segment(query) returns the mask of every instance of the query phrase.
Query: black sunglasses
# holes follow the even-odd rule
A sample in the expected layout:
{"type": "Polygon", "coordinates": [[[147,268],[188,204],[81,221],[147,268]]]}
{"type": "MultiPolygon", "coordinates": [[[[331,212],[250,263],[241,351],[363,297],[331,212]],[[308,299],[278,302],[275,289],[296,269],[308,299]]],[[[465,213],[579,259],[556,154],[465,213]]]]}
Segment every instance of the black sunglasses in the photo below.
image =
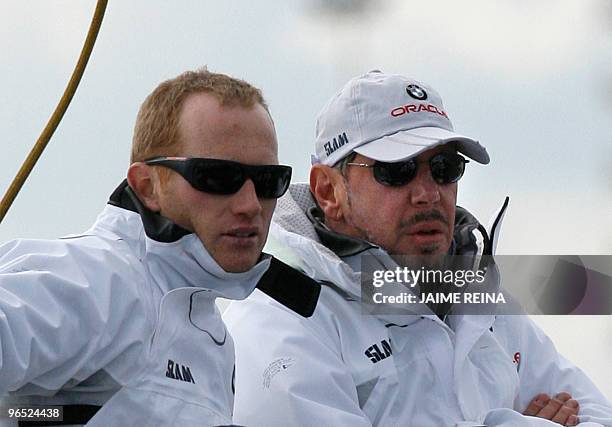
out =
{"type": "Polygon", "coordinates": [[[180,174],[194,188],[200,191],[213,194],[228,195],[238,192],[247,179],[251,179],[254,184],[257,197],[270,199],[282,196],[289,187],[292,171],[292,167],[281,165],[247,165],[240,163],[226,160],[202,158],[174,157],[157,157],[145,161],[144,164],[161,166],[169,168],[180,174]]]}
{"type": "MultiPolygon", "coordinates": [[[[377,161],[373,164],[353,163],[347,163],[347,166],[372,167],[375,180],[383,185],[392,186],[401,186],[410,182],[417,174],[418,163],[414,158],[405,161],[390,163],[377,161]]],[[[443,185],[457,182],[463,175],[465,168],[465,164],[470,161],[455,153],[448,153],[444,152],[431,157],[428,161],[432,177],[437,183],[443,185]]]]}

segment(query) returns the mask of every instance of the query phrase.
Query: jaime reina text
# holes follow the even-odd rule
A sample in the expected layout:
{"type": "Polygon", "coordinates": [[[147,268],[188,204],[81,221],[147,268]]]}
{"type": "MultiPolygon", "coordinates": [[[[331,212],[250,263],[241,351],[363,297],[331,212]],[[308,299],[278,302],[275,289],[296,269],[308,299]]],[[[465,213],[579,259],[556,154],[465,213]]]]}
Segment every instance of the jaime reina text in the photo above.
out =
{"type": "Polygon", "coordinates": [[[505,296],[500,292],[462,292],[444,293],[440,292],[430,293],[426,293],[419,296],[408,292],[403,292],[398,295],[387,295],[379,292],[372,295],[373,302],[377,304],[426,304],[431,303],[440,304],[444,303],[459,304],[506,304],[505,296]]]}

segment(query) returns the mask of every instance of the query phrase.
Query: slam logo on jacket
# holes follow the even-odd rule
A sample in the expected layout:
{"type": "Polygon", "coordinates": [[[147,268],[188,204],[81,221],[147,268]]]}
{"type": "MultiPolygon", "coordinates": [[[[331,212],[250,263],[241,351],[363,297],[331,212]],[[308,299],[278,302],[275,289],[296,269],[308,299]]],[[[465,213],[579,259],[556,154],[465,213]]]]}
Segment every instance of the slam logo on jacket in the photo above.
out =
{"type": "Polygon", "coordinates": [[[167,370],[165,375],[166,377],[181,381],[188,382],[195,384],[195,381],[193,377],[189,367],[175,362],[169,359],[167,365],[167,370]]]}
{"type": "Polygon", "coordinates": [[[392,355],[391,340],[382,340],[380,343],[380,348],[378,344],[374,344],[366,349],[364,353],[373,363],[377,363],[387,358],[392,355]]]}

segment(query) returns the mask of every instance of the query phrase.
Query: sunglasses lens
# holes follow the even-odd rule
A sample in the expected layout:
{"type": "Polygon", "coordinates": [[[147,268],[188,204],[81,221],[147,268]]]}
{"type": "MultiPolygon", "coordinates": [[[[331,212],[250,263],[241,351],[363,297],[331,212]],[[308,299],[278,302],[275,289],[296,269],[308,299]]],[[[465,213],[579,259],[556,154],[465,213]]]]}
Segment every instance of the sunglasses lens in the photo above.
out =
{"type": "Polygon", "coordinates": [[[375,179],[381,184],[391,186],[401,186],[413,179],[416,173],[416,162],[412,160],[407,160],[409,161],[390,163],[382,162],[377,162],[374,164],[373,171],[375,179]]]}
{"type": "Polygon", "coordinates": [[[188,180],[193,187],[200,191],[216,194],[226,195],[235,193],[241,188],[245,180],[244,174],[239,166],[230,162],[200,161],[204,159],[191,159],[187,161],[192,164],[189,165],[190,171],[188,180]]]}
{"type": "Polygon", "coordinates": [[[454,153],[441,153],[431,158],[429,162],[433,179],[439,184],[448,184],[456,182],[462,177],[465,167],[465,159],[459,155],[454,153]]]}
{"type": "Polygon", "coordinates": [[[250,176],[254,183],[257,195],[262,198],[277,198],[283,195],[286,191],[289,185],[291,177],[291,168],[284,166],[255,166],[253,171],[250,176]]]}
{"type": "Polygon", "coordinates": [[[256,166],[244,165],[234,162],[221,160],[201,159],[190,159],[191,177],[190,183],[198,190],[215,194],[227,195],[237,193],[249,177],[253,181],[257,196],[263,198],[277,198],[283,195],[289,186],[291,175],[291,168],[286,166],[272,165],[256,166]]]}

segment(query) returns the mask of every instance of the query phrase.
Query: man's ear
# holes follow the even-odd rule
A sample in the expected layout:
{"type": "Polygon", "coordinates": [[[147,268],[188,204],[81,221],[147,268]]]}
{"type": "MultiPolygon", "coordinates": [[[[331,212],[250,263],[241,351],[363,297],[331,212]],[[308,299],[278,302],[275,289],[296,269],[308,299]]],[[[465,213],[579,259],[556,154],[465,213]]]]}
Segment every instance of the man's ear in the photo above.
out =
{"type": "Polygon", "coordinates": [[[311,191],[324,214],[326,219],[334,221],[340,221],[343,216],[342,203],[345,197],[345,190],[343,185],[343,179],[339,171],[329,166],[320,164],[312,165],[310,173],[310,187],[311,191]]]}
{"type": "Polygon", "coordinates": [[[128,184],[136,194],[139,200],[150,210],[158,213],[161,209],[157,196],[159,184],[159,178],[153,167],[151,167],[142,162],[136,162],[131,164],[128,170],[127,175],[128,184]]]}

